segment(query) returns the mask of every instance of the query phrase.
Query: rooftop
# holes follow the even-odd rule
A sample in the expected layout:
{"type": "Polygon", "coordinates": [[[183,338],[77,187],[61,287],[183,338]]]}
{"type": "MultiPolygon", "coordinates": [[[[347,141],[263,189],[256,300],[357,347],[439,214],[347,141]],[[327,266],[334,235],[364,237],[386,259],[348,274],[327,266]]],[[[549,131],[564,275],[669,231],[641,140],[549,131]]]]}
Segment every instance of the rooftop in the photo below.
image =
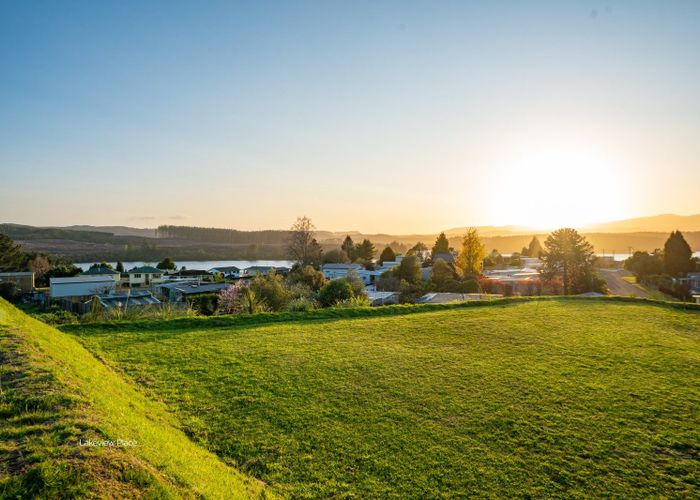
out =
{"type": "Polygon", "coordinates": [[[97,266],[93,267],[85,271],[79,274],[81,275],[111,275],[120,274],[119,272],[113,269],[103,266],[97,266]]]}
{"type": "Polygon", "coordinates": [[[128,271],[129,274],[137,273],[148,274],[164,273],[164,270],[159,269],[151,266],[142,266],[138,267],[135,267],[128,271]]]}

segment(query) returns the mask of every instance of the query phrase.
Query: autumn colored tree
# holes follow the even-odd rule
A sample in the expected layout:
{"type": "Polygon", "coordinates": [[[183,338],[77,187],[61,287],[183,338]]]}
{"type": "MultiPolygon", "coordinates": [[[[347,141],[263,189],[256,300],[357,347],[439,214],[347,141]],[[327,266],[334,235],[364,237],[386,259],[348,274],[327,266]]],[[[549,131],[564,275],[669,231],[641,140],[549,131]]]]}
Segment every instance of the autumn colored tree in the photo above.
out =
{"type": "Polygon", "coordinates": [[[486,254],[485,248],[478,234],[477,228],[469,228],[463,238],[460,252],[455,262],[455,265],[460,275],[464,278],[478,276],[481,272],[484,258],[486,254]]]}

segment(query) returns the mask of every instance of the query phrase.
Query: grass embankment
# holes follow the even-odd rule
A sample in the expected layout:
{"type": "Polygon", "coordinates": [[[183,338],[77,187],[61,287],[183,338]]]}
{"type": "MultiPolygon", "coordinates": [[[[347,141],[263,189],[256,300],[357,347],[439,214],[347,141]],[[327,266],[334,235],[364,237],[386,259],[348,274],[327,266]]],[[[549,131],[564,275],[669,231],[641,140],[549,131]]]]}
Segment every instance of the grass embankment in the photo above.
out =
{"type": "Polygon", "coordinates": [[[215,498],[242,498],[263,494],[262,484],[241,474],[207,451],[191,442],[162,404],[150,401],[129,383],[94,357],[72,337],[31,318],[0,299],[0,498],[148,497],[155,498],[205,496],[215,498]],[[87,441],[118,440],[128,441],[129,447],[94,447],[79,446],[87,441]]]}
{"type": "Polygon", "coordinates": [[[267,315],[256,319],[218,318],[68,327],[85,344],[146,389],[149,395],[165,402],[191,436],[224,459],[271,484],[274,490],[290,496],[428,497],[481,496],[697,496],[700,465],[700,314],[697,309],[632,300],[564,300],[504,301],[482,306],[399,307],[364,311],[342,310],[303,315],[267,315]]]}

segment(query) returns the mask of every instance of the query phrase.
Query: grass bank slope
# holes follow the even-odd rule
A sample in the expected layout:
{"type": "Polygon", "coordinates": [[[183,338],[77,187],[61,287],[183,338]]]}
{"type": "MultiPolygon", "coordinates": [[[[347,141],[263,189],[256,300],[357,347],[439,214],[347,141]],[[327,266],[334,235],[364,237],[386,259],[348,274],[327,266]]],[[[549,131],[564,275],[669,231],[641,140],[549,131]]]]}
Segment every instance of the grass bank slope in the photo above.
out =
{"type": "Polygon", "coordinates": [[[161,404],[152,402],[107,366],[94,357],[72,337],[30,318],[0,298],[0,498],[65,498],[88,497],[113,498],[164,498],[175,497],[246,498],[264,495],[261,483],[251,479],[223,463],[219,458],[190,441],[161,404]],[[81,446],[79,442],[128,440],[129,447],[81,446]]]}
{"type": "Polygon", "coordinates": [[[313,315],[282,323],[235,321],[179,321],[69,328],[88,347],[145,388],[148,394],[165,402],[191,436],[228,462],[269,483],[274,490],[290,496],[427,497],[483,496],[697,496],[700,473],[700,313],[635,301],[561,300],[503,302],[485,307],[444,307],[414,314],[368,313],[367,317],[336,318],[313,315]]]}

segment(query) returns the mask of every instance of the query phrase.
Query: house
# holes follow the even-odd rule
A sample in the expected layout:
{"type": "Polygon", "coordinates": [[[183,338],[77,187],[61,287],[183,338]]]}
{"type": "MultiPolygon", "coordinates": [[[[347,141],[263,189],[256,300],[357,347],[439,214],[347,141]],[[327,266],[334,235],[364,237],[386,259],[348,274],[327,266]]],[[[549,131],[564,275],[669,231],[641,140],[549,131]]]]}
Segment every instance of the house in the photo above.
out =
{"type": "Polygon", "coordinates": [[[253,266],[249,267],[244,270],[246,276],[252,277],[259,273],[259,274],[264,275],[268,274],[272,269],[278,274],[286,274],[291,270],[287,267],[279,266],[264,266],[253,266]]]}
{"type": "Polygon", "coordinates": [[[126,273],[128,277],[126,281],[122,281],[123,286],[130,288],[147,288],[159,283],[165,282],[164,271],[151,266],[141,266],[139,267],[134,267],[126,273]]]}
{"type": "Polygon", "coordinates": [[[26,293],[30,293],[34,291],[35,283],[35,279],[34,272],[4,272],[0,274],[0,283],[6,282],[10,282],[15,284],[19,292],[23,294],[26,293]]]}
{"type": "Polygon", "coordinates": [[[537,257],[519,257],[523,268],[536,269],[541,268],[543,263],[541,259],[537,257]]]}
{"type": "Polygon", "coordinates": [[[168,281],[154,285],[154,292],[162,301],[175,302],[177,299],[177,295],[174,289],[188,285],[195,285],[201,282],[195,279],[181,279],[179,280],[168,281]]]}
{"type": "Polygon", "coordinates": [[[536,293],[541,277],[539,271],[531,268],[509,268],[505,269],[490,270],[483,273],[487,280],[509,285],[512,289],[513,295],[532,295],[536,293]]]}
{"type": "Polygon", "coordinates": [[[212,293],[217,293],[230,285],[226,283],[206,283],[202,284],[192,283],[179,285],[181,286],[171,288],[169,294],[169,300],[173,302],[183,302],[187,299],[197,295],[212,293]]]}
{"type": "Polygon", "coordinates": [[[113,279],[116,283],[120,285],[121,273],[110,268],[105,266],[95,266],[90,268],[86,271],[79,274],[81,276],[96,276],[109,277],[113,279]]]}
{"type": "Polygon", "coordinates": [[[366,294],[371,306],[379,306],[395,304],[399,304],[399,292],[389,291],[367,291],[366,294]]]}
{"type": "MultiPolygon", "coordinates": [[[[117,292],[97,296],[102,306],[108,309],[119,308],[127,308],[137,306],[157,305],[161,303],[157,298],[152,295],[150,291],[144,290],[135,290],[137,291],[117,292]]],[[[85,302],[88,311],[92,301],[92,298],[85,302]]]]}
{"type": "Polygon", "coordinates": [[[204,270],[188,269],[183,269],[173,273],[171,273],[166,276],[170,279],[192,279],[202,281],[214,281],[214,275],[209,271],[204,270]]]}
{"type": "Polygon", "coordinates": [[[61,299],[71,301],[82,301],[96,295],[115,292],[117,284],[111,276],[82,276],[78,275],[73,277],[55,278],[50,278],[50,295],[52,299],[61,299]]]}
{"type": "Polygon", "coordinates": [[[685,277],[681,278],[673,278],[673,282],[679,284],[688,286],[691,295],[700,294],[700,272],[689,272],[685,277]]]}
{"type": "Polygon", "coordinates": [[[223,266],[219,267],[216,267],[209,270],[210,273],[217,274],[222,274],[226,278],[241,278],[246,274],[246,270],[239,268],[235,266],[223,266]]]}
{"type": "Polygon", "coordinates": [[[455,261],[455,257],[454,254],[450,253],[437,253],[432,260],[433,263],[437,261],[438,259],[442,259],[445,263],[449,264],[454,265],[455,261]]]}
{"type": "Polygon", "coordinates": [[[696,294],[692,296],[696,303],[699,304],[700,304],[700,294],[696,294]]]}
{"type": "Polygon", "coordinates": [[[326,279],[330,280],[348,277],[347,276],[350,271],[355,272],[360,278],[366,286],[372,286],[384,271],[378,270],[369,271],[359,264],[338,264],[325,264],[321,266],[321,271],[326,279]]]}
{"type": "Polygon", "coordinates": [[[459,293],[452,293],[432,292],[424,295],[416,300],[416,303],[423,304],[432,303],[430,304],[441,303],[446,303],[467,301],[486,300],[503,297],[499,294],[492,294],[470,293],[463,294],[459,293]]]}

